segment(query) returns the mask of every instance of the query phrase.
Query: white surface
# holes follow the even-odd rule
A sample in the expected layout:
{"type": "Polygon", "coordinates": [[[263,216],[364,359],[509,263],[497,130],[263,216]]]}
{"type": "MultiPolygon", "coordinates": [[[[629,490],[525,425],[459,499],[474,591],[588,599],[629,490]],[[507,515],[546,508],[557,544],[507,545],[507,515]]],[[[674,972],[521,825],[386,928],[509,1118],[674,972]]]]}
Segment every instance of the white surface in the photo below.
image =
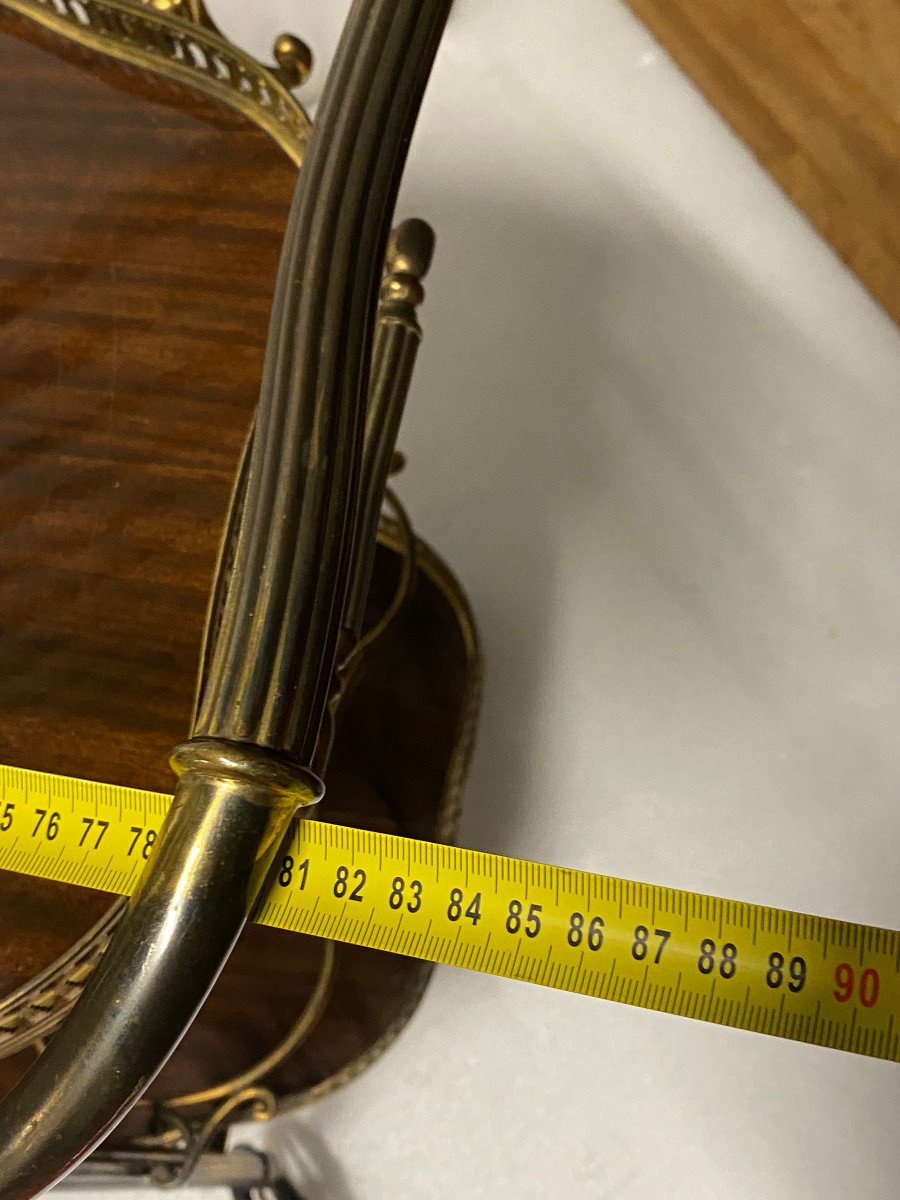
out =
{"type": "MultiPolygon", "coordinates": [[[[400,489],[419,527],[447,556],[468,588],[483,632],[488,672],[484,718],[465,811],[462,841],[475,847],[896,927],[900,914],[897,868],[900,669],[898,546],[900,539],[900,345],[895,329],[649,37],[616,0],[458,0],[413,147],[401,208],[434,222],[440,237],[424,315],[426,340],[401,441],[410,461],[400,489]]],[[[441,968],[412,1025],[384,1060],[348,1089],[267,1133],[292,1163],[308,1200],[544,1200],[548,1197],[821,1200],[895,1196],[899,1071],[890,1065],[441,968]]],[[[234,38],[263,52],[284,26],[310,37],[322,69],[348,5],[334,0],[219,0],[213,6],[234,38]]]]}

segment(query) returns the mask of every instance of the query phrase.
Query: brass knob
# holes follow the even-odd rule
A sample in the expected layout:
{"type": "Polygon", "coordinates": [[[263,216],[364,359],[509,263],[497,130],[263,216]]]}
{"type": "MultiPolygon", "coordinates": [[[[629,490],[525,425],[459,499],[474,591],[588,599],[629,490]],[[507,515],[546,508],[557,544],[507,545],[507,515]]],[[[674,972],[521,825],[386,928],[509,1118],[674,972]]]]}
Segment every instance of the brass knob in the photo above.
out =
{"type": "Polygon", "coordinates": [[[313,56],[310,48],[300,37],[287,33],[282,33],[275,40],[273,52],[283,82],[289,87],[299,87],[309,78],[313,64],[313,56]]]}
{"type": "Polygon", "coordinates": [[[402,221],[392,232],[389,239],[386,256],[385,275],[382,282],[380,295],[382,303],[390,306],[397,312],[397,306],[410,305],[414,308],[420,305],[425,295],[420,281],[430,268],[435,246],[435,234],[430,225],[419,217],[402,221]]]}

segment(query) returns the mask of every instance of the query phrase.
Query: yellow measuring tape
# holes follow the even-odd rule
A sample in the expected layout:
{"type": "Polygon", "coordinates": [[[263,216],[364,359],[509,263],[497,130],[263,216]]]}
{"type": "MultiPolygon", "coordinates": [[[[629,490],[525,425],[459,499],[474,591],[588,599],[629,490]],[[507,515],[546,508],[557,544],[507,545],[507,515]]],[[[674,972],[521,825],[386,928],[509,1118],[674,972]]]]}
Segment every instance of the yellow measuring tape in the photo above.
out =
{"type": "MultiPolygon", "coordinates": [[[[367,831],[303,819],[277,862],[274,880],[255,917],[263,924],[679,1015],[900,1062],[900,936],[898,932],[367,831]]],[[[169,796],[0,766],[0,868],[122,894],[132,892],[171,801],[169,796]]]]}

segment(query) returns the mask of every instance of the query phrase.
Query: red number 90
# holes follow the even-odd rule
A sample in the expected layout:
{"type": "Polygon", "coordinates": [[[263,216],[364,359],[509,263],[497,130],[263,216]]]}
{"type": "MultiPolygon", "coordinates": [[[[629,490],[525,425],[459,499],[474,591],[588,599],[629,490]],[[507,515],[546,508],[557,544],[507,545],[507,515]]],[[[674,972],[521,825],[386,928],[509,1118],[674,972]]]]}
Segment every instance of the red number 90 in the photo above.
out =
{"type": "MultiPolygon", "coordinates": [[[[854,997],[855,985],[855,974],[851,965],[847,963],[840,963],[835,970],[835,981],[836,987],[833,994],[836,1000],[842,1003],[850,1001],[854,997]]],[[[862,971],[859,982],[859,1003],[866,1008],[872,1008],[877,1001],[880,988],[880,979],[877,971],[871,967],[862,971]]]]}

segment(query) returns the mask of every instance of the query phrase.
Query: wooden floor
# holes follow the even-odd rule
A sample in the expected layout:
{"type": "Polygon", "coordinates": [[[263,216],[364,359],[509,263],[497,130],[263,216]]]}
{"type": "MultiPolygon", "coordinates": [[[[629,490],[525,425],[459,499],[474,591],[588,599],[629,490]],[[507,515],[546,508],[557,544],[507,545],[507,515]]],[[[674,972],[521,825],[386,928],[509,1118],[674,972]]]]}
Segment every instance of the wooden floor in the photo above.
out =
{"type": "Polygon", "coordinates": [[[900,0],[663,0],[627,0],[636,13],[885,308],[900,323],[900,0]]]}

